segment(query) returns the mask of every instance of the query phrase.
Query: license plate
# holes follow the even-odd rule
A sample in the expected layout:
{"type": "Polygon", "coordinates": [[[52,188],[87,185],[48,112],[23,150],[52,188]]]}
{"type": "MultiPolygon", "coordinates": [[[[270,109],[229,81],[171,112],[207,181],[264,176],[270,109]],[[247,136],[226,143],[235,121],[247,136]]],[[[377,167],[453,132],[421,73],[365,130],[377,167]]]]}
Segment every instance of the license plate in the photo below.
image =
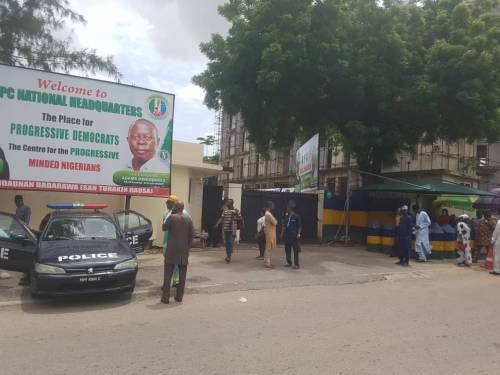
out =
{"type": "Polygon", "coordinates": [[[102,276],[90,276],[86,277],[80,277],[79,280],[80,283],[84,283],[97,282],[102,280],[102,276]]]}

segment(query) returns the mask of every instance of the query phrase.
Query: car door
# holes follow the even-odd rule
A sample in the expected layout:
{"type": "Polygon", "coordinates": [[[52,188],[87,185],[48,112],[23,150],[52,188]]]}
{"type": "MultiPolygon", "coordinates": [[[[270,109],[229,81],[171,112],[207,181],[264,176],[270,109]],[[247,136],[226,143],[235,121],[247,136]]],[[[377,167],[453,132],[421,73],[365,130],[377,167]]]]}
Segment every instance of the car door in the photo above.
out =
{"type": "Polygon", "coordinates": [[[12,214],[0,212],[0,269],[15,271],[26,272],[31,269],[37,244],[37,240],[34,234],[12,214]]]}
{"type": "Polygon", "coordinates": [[[142,252],[145,248],[152,235],[153,231],[152,223],[148,218],[132,210],[124,210],[126,211],[121,211],[114,214],[115,219],[123,232],[132,249],[133,249],[137,252],[142,252]]]}

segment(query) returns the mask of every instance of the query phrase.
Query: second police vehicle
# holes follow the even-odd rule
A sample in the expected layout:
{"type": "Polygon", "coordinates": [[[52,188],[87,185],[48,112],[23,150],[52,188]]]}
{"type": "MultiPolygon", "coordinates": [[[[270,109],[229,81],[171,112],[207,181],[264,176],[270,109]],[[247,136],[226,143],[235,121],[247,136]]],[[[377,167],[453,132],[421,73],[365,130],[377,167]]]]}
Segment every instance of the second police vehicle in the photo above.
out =
{"type": "Polygon", "coordinates": [[[57,296],[109,292],[130,292],[134,290],[138,267],[136,252],[142,251],[152,234],[152,226],[150,220],[134,211],[122,211],[109,215],[98,210],[105,208],[105,204],[92,204],[71,203],[67,204],[49,204],[48,207],[55,210],[45,216],[40,225],[39,231],[31,230],[13,215],[0,212],[0,269],[24,272],[30,274],[30,288],[33,296],[57,296]]]}

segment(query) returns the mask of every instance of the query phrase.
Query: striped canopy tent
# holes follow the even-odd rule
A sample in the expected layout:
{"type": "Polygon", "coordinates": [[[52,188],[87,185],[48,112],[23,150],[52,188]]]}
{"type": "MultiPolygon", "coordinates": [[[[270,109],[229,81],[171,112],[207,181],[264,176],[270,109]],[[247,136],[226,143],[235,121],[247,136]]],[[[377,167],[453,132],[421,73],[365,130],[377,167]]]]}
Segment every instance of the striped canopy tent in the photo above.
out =
{"type": "Polygon", "coordinates": [[[473,211],[473,205],[479,198],[478,196],[468,195],[440,195],[437,199],[433,201],[433,205],[437,207],[443,207],[454,208],[466,211],[473,211]]]}

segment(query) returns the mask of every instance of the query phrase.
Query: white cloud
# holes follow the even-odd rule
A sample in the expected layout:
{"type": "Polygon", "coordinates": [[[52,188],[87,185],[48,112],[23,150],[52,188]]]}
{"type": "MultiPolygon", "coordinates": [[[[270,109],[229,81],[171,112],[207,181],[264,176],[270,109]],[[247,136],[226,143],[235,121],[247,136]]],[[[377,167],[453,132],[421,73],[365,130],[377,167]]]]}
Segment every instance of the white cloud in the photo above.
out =
{"type": "Polygon", "coordinates": [[[140,2],[133,0],[72,0],[70,5],[87,19],[87,25],[75,25],[73,36],[78,47],[95,48],[101,56],[114,55],[116,63],[124,76],[122,82],[175,94],[176,98],[174,138],[194,142],[197,137],[213,132],[214,114],[203,105],[204,91],[191,83],[192,76],[204,70],[206,60],[199,50],[199,44],[210,39],[212,33],[216,32],[225,33],[228,28],[227,22],[217,14],[217,6],[225,0],[144,0],[140,2]]]}
{"type": "Polygon", "coordinates": [[[195,84],[189,84],[177,90],[177,96],[183,100],[187,101],[191,101],[201,103],[203,103],[203,98],[204,100],[205,92],[198,86],[193,85],[195,84]]]}

